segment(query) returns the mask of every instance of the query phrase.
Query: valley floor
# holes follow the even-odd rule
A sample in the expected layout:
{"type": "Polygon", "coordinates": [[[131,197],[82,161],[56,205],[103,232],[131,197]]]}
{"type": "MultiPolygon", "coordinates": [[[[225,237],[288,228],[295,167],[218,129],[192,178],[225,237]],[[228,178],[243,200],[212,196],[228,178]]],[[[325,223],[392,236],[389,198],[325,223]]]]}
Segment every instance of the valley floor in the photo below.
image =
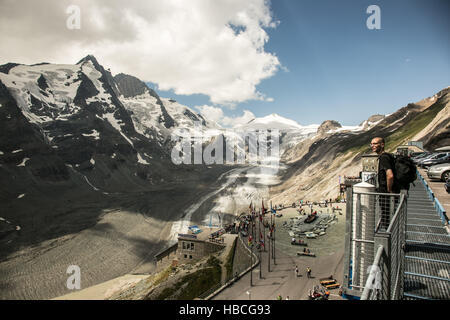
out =
{"type": "MultiPolygon", "coordinates": [[[[160,190],[111,196],[110,203],[99,202],[90,204],[94,213],[87,221],[86,208],[68,209],[64,212],[55,211],[53,215],[59,218],[53,228],[59,232],[52,233],[48,218],[42,221],[37,218],[36,222],[41,221],[42,225],[33,225],[33,230],[39,231],[39,228],[47,227],[46,240],[28,244],[25,239],[33,235],[32,231],[26,230],[28,226],[22,223],[22,230],[12,237],[10,245],[24,241],[21,247],[2,257],[0,264],[0,299],[49,299],[74,292],[67,288],[67,281],[73,273],[67,273],[70,266],[79,266],[81,275],[81,288],[87,288],[127,274],[150,274],[154,269],[154,255],[167,246],[171,233],[173,222],[180,218],[188,206],[214,191],[224,182],[218,179],[211,182],[201,181],[198,177],[192,186],[181,186],[160,190]],[[82,231],[70,231],[71,226],[80,224],[80,215],[84,218],[82,231]],[[63,233],[58,231],[66,229],[63,233]]],[[[211,172],[211,176],[219,176],[225,170],[219,169],[211,172]]],[[[207,200],[199,212],[206,211],[210,205],[207,200]]]]}
{"type": "Polygon", "coordinates": [[[170,223],[162,223],[154,219],[124,211],[114,211],[104,215],[98,224],[77,234],[63,237],[50,242],[43,243],[36,247],[24,250],[21,254],[0,263],[0,269],[2,274],[1,299],[46,299],[72,292],[66,286],[67,280],[71,274],[67,274],[67,268],[72,265],[80,266],[81,275],[81,288],[86,287],[115,278],[127,273],[147,273],[153,270],[153,255],[159,250],[157,245],[168,231],[170,223]]]}

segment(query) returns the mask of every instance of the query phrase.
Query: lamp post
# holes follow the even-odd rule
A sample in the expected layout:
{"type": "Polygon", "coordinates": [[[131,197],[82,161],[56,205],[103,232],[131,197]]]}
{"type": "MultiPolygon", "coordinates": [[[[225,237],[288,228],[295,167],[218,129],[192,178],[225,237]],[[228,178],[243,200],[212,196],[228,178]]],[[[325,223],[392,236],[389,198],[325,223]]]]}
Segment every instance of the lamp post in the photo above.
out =
{"type": "Polygon", "coordinates": [[[251,252],[250,257],[251,258],[250,261],[251,261],[250,266],[250,286],[253,286],[252,279],[253,269],[252,271],[253,259],[253,241],[250,245],[251,252]]]}
{"type": "Polygon", "coordinates": [[[273,228],[273,253],[274,265],[276,265],[275,249],[275,234],[276,230],[275,226],[275,222],[274,221],[273,228]]]}
{"type": "Polygon", "coordinates": [[[270,261],[271,255],[270,244],[271,240],[270,235],[270,231],[269,233],[269,238],[268,240],[270,241],[267,241],[268,247],[268,272],[270,272],[270,261]]]}

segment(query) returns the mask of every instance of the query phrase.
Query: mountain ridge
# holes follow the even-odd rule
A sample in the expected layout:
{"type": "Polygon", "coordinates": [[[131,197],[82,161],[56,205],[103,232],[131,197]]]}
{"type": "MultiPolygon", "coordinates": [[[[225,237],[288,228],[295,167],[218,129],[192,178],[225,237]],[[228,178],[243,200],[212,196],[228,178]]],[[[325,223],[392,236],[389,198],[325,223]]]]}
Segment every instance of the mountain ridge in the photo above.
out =
{"type": "Polygon", "coordinates": [[[324,136],[318,135],[307,139],[290,150],[284,152],[282,160],[290,166],[284,174],[280,184],[271,188],[272,200],[287,203],[291,203],[300,199],[319,200],[334,198],[339,194],[338,185],[338,177],[351,176],[358,176],[361,166],[360,160],[363,154],[372,152],[368,145],[373,137],[380,136],[385,138],[387,152],[394,152],[397,146],[404,144],[413,139],[424,142],[424,147],[432,150],[436,148],[450,144],[450,124],[448,119],[450,99],[450,88],[445,88],[434,95],[433,103],[426,106],[410,103],[382,119],[368,130],[360,132],[344,131],[331,133],[324,136]],[[434,131],[438,126],[442,130],[438,132],[434,131]]]}

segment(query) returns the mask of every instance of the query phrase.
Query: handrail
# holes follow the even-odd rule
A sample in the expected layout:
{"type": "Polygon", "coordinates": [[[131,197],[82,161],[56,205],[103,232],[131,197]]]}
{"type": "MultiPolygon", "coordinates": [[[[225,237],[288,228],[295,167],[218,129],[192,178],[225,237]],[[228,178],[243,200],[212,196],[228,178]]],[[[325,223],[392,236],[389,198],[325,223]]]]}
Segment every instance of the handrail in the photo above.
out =
{"type": "Polygon", "coordinates": [[[418,176],[424,184],[426,190],[430,198],[433,202],[433,204],[437,212],[440,216],[442,221],[444,224],[448,223],[448,218],[446,214],[446,211],[441,204],[435,195],[431,188],[422,176],[418,170],[417,169],[417,174],[418,176]]]}
{"type": "Polygon", "coordinates": [[[356,194],[369,195],[373,195],[390,196],[400,196],[400,193],[385,193],[375,192],[365,191],[361,191],[357,190],[359,191],[354,191],[352,192],[356,194]]]}
{"type": "Polygon", "coordinates": [[[390,223],[386,232],[390,234],[395,221],[399,215],[399,211],[401,210],[403,203],[405,199],[405,195],[403,194],[401,194],[400,200],[398,206],[392,219],[390,223]]]}
{"type": "Polygon", "coordinates": [[[438,200],[439,199],[435,198],[435,207],[441,218],[444,224],[447,223],[448,223],[448,219],[446,215],[446,211],[438,200]]]}

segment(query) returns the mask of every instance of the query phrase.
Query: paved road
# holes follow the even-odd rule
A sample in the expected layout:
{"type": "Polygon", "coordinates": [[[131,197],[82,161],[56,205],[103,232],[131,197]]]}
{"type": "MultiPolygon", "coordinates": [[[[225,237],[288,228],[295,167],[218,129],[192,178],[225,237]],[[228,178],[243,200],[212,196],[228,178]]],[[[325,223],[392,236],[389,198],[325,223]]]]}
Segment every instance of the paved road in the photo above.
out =
{"type": "MultiPolygon", "coordinates": [[[[343,266],[343,250],[335,254],[323,258],[295,257],[289,256],[277,250],[276,255],[276,265],[271,264],[271,272],[268,271],[267,258],[267,253],[263,255],[262,274],[263,278],[259,279],[260,269],[258,265],[253,271],[253,286],[250,286],[250,271],[238,281],[215,297],[214,300],[246,300],[250,299],[261,300],[275,300],[279,293],[285,299],[288,295],[290,300],[304,300],[308,299],[308,291],[320,283],[318,279],[332,275],[342,284],[343,266]],[[306,275],[306,267],[310,266],[312,270],[312,278],[308,279],[306,275]],[[299,269],[299,276],[295,277],[295,266],[297,265],[299,269]],[[250,292],[250,298],[247,293],[250,292]]],[[[343,300],[338,294],[338,290],[331,290],[330,300],[343,300]]]]}

